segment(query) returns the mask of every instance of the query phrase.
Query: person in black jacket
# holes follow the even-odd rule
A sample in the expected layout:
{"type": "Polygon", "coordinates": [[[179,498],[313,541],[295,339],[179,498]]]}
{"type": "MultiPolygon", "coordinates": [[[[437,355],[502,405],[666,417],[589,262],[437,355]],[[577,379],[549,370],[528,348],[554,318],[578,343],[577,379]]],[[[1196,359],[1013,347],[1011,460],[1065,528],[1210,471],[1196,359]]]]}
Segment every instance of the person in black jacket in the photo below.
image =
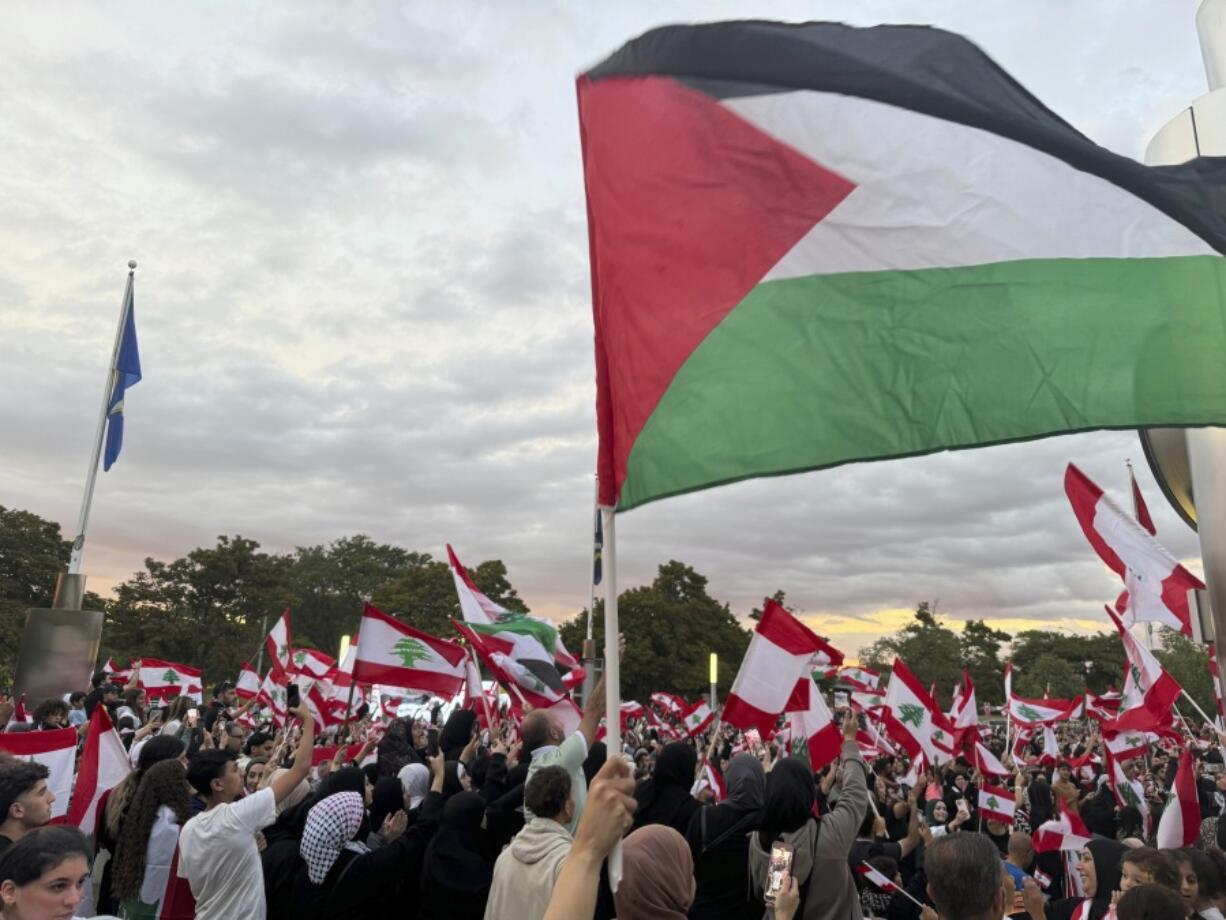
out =
{"type": "Polygon", "coordinates": [[[381,920],[416,916],[416,881],[420,873],[425,853],[437,829],[441,810],[442,768],[441,757],[432,762],[433,784],[422,806],[417,820],[409,827],[406,811],[400,810],[387,816],[378,831],[385,845],[372,850],[356,839],[367,816],[361,795],[351,791],[337,792],[315,803],[307,816],[299,850],[302,860],[293,883],[294,920],[327,920],[344,916],[359,917],[363,920],[381,920]]]}
{"type": "Polygon", "coordinates": [[[635,795],[638,804],[633,829],[652,824],[663,824],[673,828],[683,835],[688,831],[691,819],[700,806],[691,793],[697,761],[695,749],[689,743],[676,741],[665,746],[658,759],[649,778],[640,783],[635,795]]]}
{"type": "Polygon", "coordinates": [[[749,834],[758,829],[765,788],[765,773],[759,760],[751,754],[741,753],[732,758],[726,776],[727,800],[720,804],[703,806],[692,817],[686,835],[693,854],[696,893],[688,914],[690,920],[715,920],[722,917],[731,920],[758,920],[765,910],[762,901],[751,897],[748,875],[749,834]]]}
{"type": "Polygon", "coordinates": [[[481,826],[485,811],[485,803],[478,793],[466,791],[451,796],[444,805],[438,832],[431,841],[427,851],[421,877],[419,911],[416,915],[406,912],[402,916],[417,916],[425,920],[483,920],[492,878],[492,867],[482,855],[481,826]]]}

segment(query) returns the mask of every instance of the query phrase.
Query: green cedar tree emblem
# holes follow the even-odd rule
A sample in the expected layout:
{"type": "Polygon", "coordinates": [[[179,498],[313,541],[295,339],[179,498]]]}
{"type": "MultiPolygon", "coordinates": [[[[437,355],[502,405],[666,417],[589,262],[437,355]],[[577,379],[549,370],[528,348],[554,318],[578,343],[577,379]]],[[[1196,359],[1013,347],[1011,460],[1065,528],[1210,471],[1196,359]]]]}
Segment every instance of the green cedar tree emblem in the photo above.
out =
{"type": "Polygon", "coordinates": [[[285,644],[281,644],[278,648],[278,658],[282,660],[288,660],[289,652],[289,647],[285,644]]]}
{"type": "Polygon", "coordinates": [[[176,684],[180,683],[179,677],[176,671],[172,669],[167,669],[161,677],[162,681],[169,684],[176,684]]]}
{"type": "Polygon", "coordinates": [[[999,803],[994,795],[990,795],[987,801],[987,805],[989,809],[995,811],[999,810],[999,803]]]}
{"type": "Polygon", "coordinates": [[[300,668],[304,665],[307,655],[305,651],[299,651],[294,654],[293,659],[296,666],[300,668]]]}
{"type": "Polygon", "coordinates": [[[1019,714],[1028,721],[1033,722],[1041,719],[1042,714],[1026,704],[1022,704],[1019,708],[1019,714]]]}
{"type": "Polygon", "coordinates": [[[400,658],[404,667],[413,669],[419,661],[431,659],[432,655],[422,642],[416,638],[405,636],[398,640],[392,648],[392,652],[400,658]]]}
{"type": "Polygon", "coordinates": [[[918,728],[923,722],[924,709],[921,705],[905,703],[900,705],[900,721],[904,724],[908,724],[918,728]]]}

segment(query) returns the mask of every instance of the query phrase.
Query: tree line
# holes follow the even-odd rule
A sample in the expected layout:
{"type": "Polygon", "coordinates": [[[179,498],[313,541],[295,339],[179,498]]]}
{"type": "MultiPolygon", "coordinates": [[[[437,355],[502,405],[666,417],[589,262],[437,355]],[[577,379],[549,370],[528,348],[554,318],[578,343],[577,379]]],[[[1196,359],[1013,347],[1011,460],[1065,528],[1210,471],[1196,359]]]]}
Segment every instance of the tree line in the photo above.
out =
{"type": "MultiPolygon", "coordinates": [[[[434,636],[454,636],[449,620],[461,614],[447,561],[358,534],[280,554],[264,552],[257,541],[240,535],[219,536],[215,545],[197,548],[169,562],[151,558],[108,599],[87,593],[86,606],[106,614],[100,660],[150,656],[204,668],[206,683],[233,678],[245,660],[254,663],[266,629],[287,607],[291,609],[295,644],[337,654],[341,635],[355,634],[364,600],[434,636]]],[[[1087,687],[1101,693],[1124,672],[1123,647],[1114,631],[1082,636],[1037,629],[1010,636],[979,619],[964,622],[959,633],[943,624],[922,601],[910,623],[862,650],[862,662],[883,669],[899,654],[927,685],[935,682],[944,706],[966,666],[975,682],[978,701],[999,705],[1003,698],[1002,670],[1005,658],[1014,660],[1014,692],[1027,696],[1072,697],[1087,687]]],[[[709,653],[720,658],[718,692],[726,695],[750,639],[752,623],[742,623],[728,604],[710,596],[707,577],[682,562],[671,560],[659,566],[652,583],[627,589],[619,595],[619,625],[635,646],[622,667],[623,696],[642,700],[658,689],[693,697],[707,692],[709,653]]],[[[26,608],[50,606],[57,575],[66,568],[70,547],[58,524],[27,511],[0,507],[0,685],[11,685],[26,608]]],[[[1213,704],[1204,648],[1165,630],[1158,658],[1208,712],[1213,704]]],[[[491,558],[470,569],[474,582],[493,600],[512,610],[527,611],[502,560],[491,558]]],[[[566,646],[578,657],[586,634],[587,611],[583,608],[559,627],[566,646]]],[[[603,649],[603,606],[598,600],[593,621],[597,649],[603,649]]],[[[781,590],[773,598],[787,606],[781,590]]]]}

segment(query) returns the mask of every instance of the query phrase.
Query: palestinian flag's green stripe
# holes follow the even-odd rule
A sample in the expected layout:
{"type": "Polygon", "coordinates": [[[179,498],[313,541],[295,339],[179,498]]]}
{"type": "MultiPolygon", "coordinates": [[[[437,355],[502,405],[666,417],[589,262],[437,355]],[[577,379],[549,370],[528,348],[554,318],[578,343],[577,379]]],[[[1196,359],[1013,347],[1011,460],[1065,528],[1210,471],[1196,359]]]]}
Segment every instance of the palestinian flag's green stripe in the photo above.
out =
{"type": "Polygon", "coordinates": [[[761,283],[715,328],[683,364],[633,445],[621,507],[718,483],[827,467],[857,459],[914,455],[955,446],[1000,443],[1083,429],[1156,425],[1226,424],[1225,319],[1222,309],[1226,262],[1216,255],[1143,259],[1041,259],[957,267],[816,275],[761,283]]]}

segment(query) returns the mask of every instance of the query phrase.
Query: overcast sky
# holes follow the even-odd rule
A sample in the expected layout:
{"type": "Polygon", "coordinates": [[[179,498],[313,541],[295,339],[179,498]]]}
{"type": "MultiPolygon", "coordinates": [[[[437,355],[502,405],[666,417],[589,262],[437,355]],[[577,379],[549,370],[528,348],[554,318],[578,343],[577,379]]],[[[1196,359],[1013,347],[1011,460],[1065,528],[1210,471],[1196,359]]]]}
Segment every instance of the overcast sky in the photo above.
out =
{"type": "MultiPolygon", "coordinates": [[[[534,611],[564,617],[586,603],[595,443],[592,331],[574,77],[633,36],[659,24],[747,17],[929,23],[968,35],[1054,110],[1102,145],[1139,159],[1154,131],[1206,88],[1193,22],[1196,0],[1068,0],[907,2],[309,3],[61,3],[10,9],[0,34],[0,389],[0,505],[31,509],[73,531],[128,259],[138,259],[136,306],[144,381],[128,393],[126,445],[118,465],[100,476],[85,561],[91,588],[104,591],[140,568],[145,557],[173,558],[224,533],[245,535],[278,552],[359,532],[437,555],[450,540],[463,560],[500,557],[534,611]]],[[[1062,469],[1070,459],[1122,497],[1131,456],[1166,546],[1189,563],[1199,554],[1194,534],[1164,505],[1132,434],[1098,433],[745,483],[645,506],[619,518],[620,584],[642,584],[670,557],[695,565],[740,615],[777,588],[849,652],[899,625],[918,599],[934,600],[951,621],[983,616],[1008,628],[1102,628],[1101,604],[1119,589],[1082,537],[1062,492],[1062,469]]]]}

